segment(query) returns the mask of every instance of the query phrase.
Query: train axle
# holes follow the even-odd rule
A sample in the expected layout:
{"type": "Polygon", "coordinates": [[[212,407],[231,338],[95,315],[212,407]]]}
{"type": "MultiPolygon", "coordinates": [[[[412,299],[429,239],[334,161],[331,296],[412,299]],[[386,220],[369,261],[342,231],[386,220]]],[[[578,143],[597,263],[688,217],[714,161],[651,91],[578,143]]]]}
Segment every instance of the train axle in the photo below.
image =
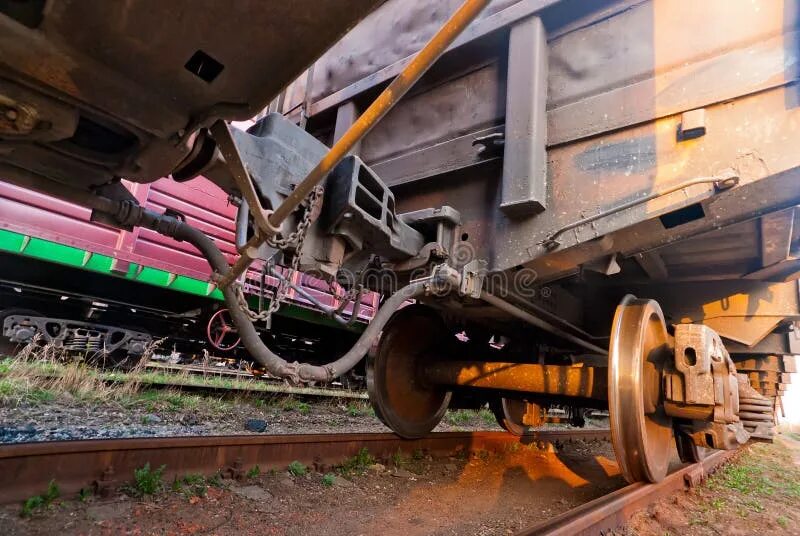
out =
{"type": "Polygon", "coordinates": [[[511,433],[523,433],[526,426],[542,423],[539,407],[523,398],[530,397],[567,399],[579,404],[608,405],[613,444],[623,475],[631,482],[644,480],[655,482],[665,478],[674,442],[683,461],[701,460],[705,448],[734,450],[751,439],[769,439],[772,434],[772,402],[752,389],[745,376],[737,376],[736,367],[718,335],[709,327],[696,324],[679,324],[669,331],[658,303],[628,295],[617,308],[611,331],[608,367],[556,364],[447,360],[441,335],[448,332],[442,319],[434,310],[419,304],[404,308],[389,322],[376,351],[371,354],[368,366],[368,390],[377,414],[391,428],[403,437],[418,437],[432,430],[440,421],[454,391],[466,389],[490,393],[491,400],[498,400],[498,419],[511,433]]]}

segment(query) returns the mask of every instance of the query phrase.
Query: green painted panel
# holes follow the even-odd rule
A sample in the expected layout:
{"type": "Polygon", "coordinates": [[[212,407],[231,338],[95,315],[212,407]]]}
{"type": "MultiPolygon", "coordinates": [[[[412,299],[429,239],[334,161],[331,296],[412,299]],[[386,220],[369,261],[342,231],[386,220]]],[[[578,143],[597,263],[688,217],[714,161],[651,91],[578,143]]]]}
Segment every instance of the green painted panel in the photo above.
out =
{"type": "Polygon", "coordinates": [[[137,274],[139,267],[140,266],[136,263],[130,263],[128,267],[127,273],[124,276],[125,278],[130,279],[136,279],[137,274]]]}
{"type": "Polygon", "coordinates": [[[89,260],[84,267],[85,268],[90,270],[105,273],[109,273],[111,270],[111,266],[114,258],[104,255],[95,253],[91,255],[89,260]]]}
{"type": "Polygon", "coordinates": [[[170,279],[170,273],[159,269],[145,266],[135,278],[138,281],[147,283],[163,287],[167,287],[170,279]]]}
{"type": "Polygon", "coordinates": [[[0,250],[11,251],[9,252],[19,253],[21,247],[24,241],[24,235],[5,230],[0,229],[0,250]]]}
{"type": "Polygon", "coordinates": [[[207,282],[202,281],[182,275],[178,275],[169,287],[169,288],[193,294],[204,296],[207,294],[208,286],[207,282]]]}
{"type": "MultiPolygon", "coordinates": [[[[0,250],[1,250],[101,273],[117,277],[121,277],[110,272],[114,258],[94,252],[85,263],[87,252],[82,249],[32,237],[25,246],[24,250],[20,251],[26,239],[25,235],[11,231],[0,229],[0,250]]],[[[222,301],[224,299],[221,291],[215,288],[209,295],[208,291],[208,282],[181,275],[173,278],[170,272],[147,266],[142,266],[136,263],[130,263],[127,273],[122,277],[144,283],[222,301]]],[[[277,314],[321,325],[340,327],[336,322],[310,309],[285,303],[277,314]]],[[[257,298],[250,296],[249,301],[252,308],[257,308],[257,298]]],[[[353,331],[363,331],[364,325],[360,323],[353,327],[353,331]]]]}
{"type": "Polygon", "coordinates": [[[32,257],[77,267],[82,267],[85,254],[85,250],[36,238],[31,238],[24,250],[24,255],[32,257]]]}

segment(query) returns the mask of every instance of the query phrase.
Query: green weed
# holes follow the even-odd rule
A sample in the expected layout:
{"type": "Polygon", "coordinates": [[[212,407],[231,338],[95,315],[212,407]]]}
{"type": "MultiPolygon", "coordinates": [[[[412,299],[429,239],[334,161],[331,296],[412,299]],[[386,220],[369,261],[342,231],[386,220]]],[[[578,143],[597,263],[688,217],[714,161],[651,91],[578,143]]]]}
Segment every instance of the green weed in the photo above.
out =
{"type": "Polygon", "coordinates": [[[172,486],[172,490],[176,492],[181,493],[186,497],[189,498],[193,496],[202,497],[206,495],[208,487],[206,480],[202,475],[196,474],[188,474],[180,479],[176,478],[173,482],[172,486]]]}
{"type": "Polygon", "coordinates": [[[392,462],[396,467],[401,468],[406,466],[408,462],[407,457],[402,453],[403,452],[399,450],[393,454],[391,458],[392,462]]]}
{"type": "Polygon", "coordinates": [[[340,472],[344,474],[361,473],[365,472],[368,466],[375,463],[375,459],[369,452],[367,448],[362,448],[356,455],[344,461],[338,468],[340,472]]]}
{"type": "Polygon", "coordinates": [[[30,517],[37,511],[48,506],[61,495],[55,480],[51,480],[48,485],[47,489],[44,494],[31,497],[24,501],[21,512],[20,513],[21,517],[30,517]]]}
{"type": "Polygon", "coordinates": [[[487,408],[482,408],[478,411],[478,415],[485,425],[492,425],[496,424],[496,420],[495,416],[493,412],[487,408]]]}
{"type": "Polygon", "coordinates": [[[302,476],[306,475],[308,470],[305,465],[298,461],[292,461],[288,466],[288,471],[291,475],[296,476],[302,476]]]}
{"type": "Polygon", "coordinates": [[[93,496],[94,494],[93,490],[89,488],[82,488],[79,490],[78,497],[80,502],[85,502],[93,496]]]}
{"type": "Polygon", "coordinates": [[[156,469],[151,469],[149,462],[142,467],[134,470],[134,479],[133,483],[125,488],[125,491],[136,497],[140,497],[154,495],[164,490],[163,476],[163,472],[166,466],[163,465],[156,469]]]}
{"type": "Polygon", "coordinates": [[[467,424],[471,421],[473,414],[470,410],[452,410],[447,412],[446,419],[449,424],[456,426],[467,424]]]}

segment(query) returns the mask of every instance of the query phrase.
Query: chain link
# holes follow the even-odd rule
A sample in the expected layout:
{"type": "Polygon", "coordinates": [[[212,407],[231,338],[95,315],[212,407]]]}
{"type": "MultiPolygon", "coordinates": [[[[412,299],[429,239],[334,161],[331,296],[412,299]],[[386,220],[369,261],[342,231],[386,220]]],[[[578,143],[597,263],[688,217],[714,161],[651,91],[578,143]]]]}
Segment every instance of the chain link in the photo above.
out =
{"type": "Polygon", "coordinates": [[[237,301],[240,308],[253,322],[264,321],[269,326],[272,315],[279,310],[288,293],[292,277],[298,271],[303,244],[319,203],[322,198],[323,186],[317,186],[303,203],[305,211],[296,228],[292,233],[285,237],[272,237],[266,241],[269,246],[282,251],[293,245],[295,250],[292,261],[285,279],[279,281],[267,308],[258,312],[253,311],[249,306],[242,285],[237,282],[233,283],[236,287],[237,301]]]}

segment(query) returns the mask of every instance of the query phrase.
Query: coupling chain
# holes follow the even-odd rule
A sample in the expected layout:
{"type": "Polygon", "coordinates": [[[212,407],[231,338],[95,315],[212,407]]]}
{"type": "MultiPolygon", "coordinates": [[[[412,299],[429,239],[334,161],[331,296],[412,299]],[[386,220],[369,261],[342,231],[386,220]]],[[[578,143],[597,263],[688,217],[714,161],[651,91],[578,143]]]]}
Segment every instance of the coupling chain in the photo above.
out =
{"type": "Polygon", "coordinates": [[[236,283],[237,302],[241,310],[254,322],[263,321],[267,323],[267,329],[269,329],[272,315],[279,310],[288,293],[293,275],[298,271],[302,249],[308,230],[315,216],[319,202],[322,198],[323,187],[318,185],[312,191],[303,204],[305,211],[295,230],[285,238],[270,237],[266,242],[272,247],[283,251],[293,244],[295,249],[289,271],[285,278],[279,281],[267,308],[258,312],[253,311],[249,306],[241,284],[236,283]]]}
{"type": "Polygon", "coordinates": [[[300,220],[295,230],[286,237],[278,237],[278,235],[271,236],[266,240],[267,244],[276,249],[283,250],[296,243],[295,251],[299,252],[302,247],[302,243],[308,228],[312,222],[312,217],[322,196],[323,189],[322,186],[316,186],[303,203],[305,210],[303,217],[300,220]]]}

